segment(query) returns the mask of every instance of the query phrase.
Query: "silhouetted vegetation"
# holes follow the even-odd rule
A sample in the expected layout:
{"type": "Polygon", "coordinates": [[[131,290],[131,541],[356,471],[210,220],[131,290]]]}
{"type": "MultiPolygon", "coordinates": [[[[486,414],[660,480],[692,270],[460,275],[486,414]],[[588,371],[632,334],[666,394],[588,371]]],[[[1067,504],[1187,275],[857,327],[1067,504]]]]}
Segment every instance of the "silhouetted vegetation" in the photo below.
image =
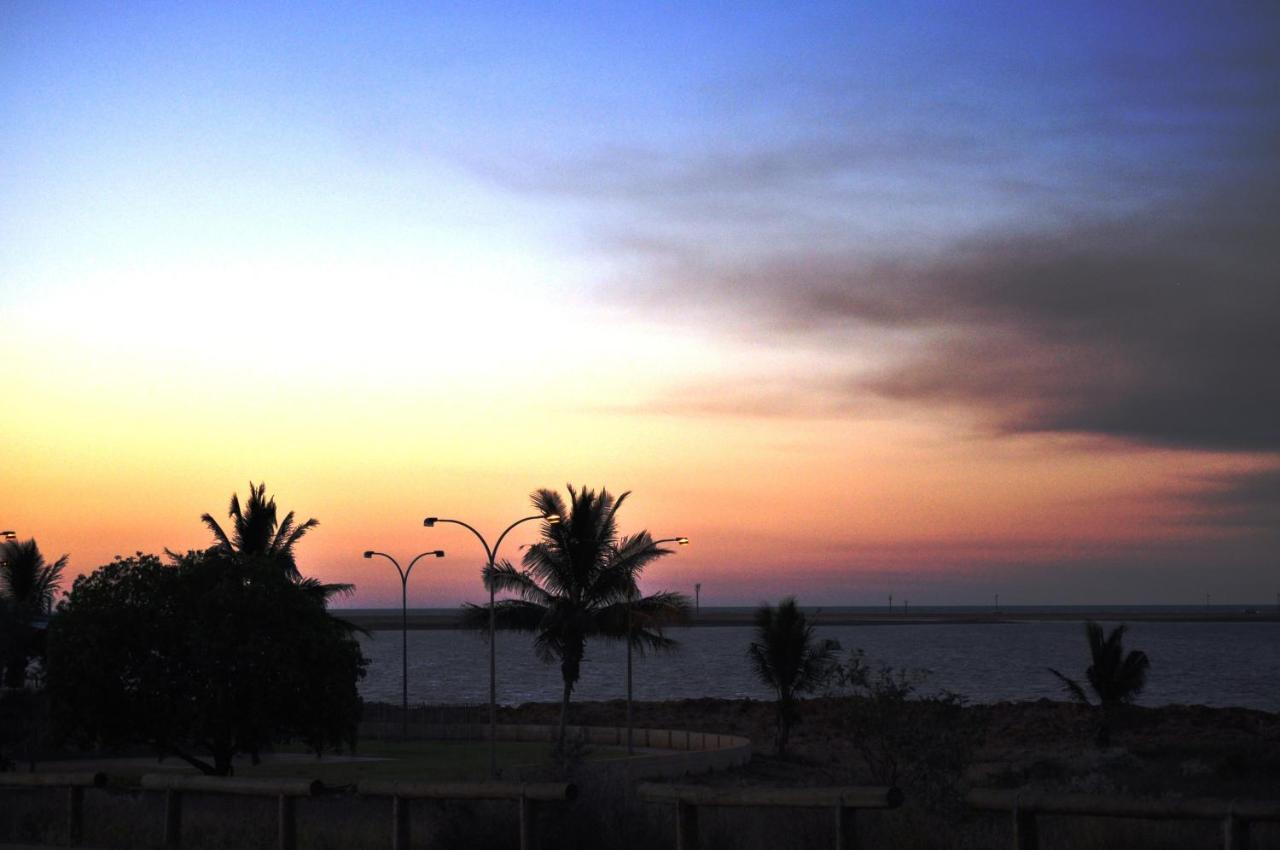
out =
{"type": "Polygon", "coordinates": [[[73,742],[85,747],[145,743],[161,754],[178,757],[208,774],[227,775],[235,753],[255,754],[281,740],[299,740],[317,752],[329,746],[353,746],[361,705],[355,686],[365,666],[358,646],[342,623],[329,616],[323,603],[284,575],[273,562],[257,558],[233,558],[212,550],[175,556],[168,565],[152,554],[120,559],[76,580],[50,631],[48,686],[56,727],[73,742]]]}
{"type": "Polygon", "coordinates": [[[242,510],[237,494],[232,494],[228,514],[233,521],[231,533],[227,533],[210,513],[203,514],[201,520],[214,535],[216,548],[227,554],[248,558],[257,558],[276,563],[292,577],[299,576],[294,553],[294,546],[309,531],[320,524],[314,517],[299,525],[294,522],[294,512],[290,511],[281,522],[277,522],[277,508],[273,497],[268,499],[265,493],[265,484],[255,485],[249,482],[249,496],[242,510]]]}
{"type": "Polygon", "coordinates": [[[896,669],[886,664],[871,668],[860,649],[836,669],[837,684],[854,692],[845,728],[875,784],[902,787],[913,802],[923,802],[932,810],[943,804],[959,805],[958,787],[973,750],[972,724],[964,713],[964,698],[946,691],[930,696],[918,692],[929,671],[896,669]]]}
{"type": "MultiPolygon", "coordinates": [[[[1127,629],[1123,624],[1117,626],[1104,636],[1103,628],[1096,622],[1090,621],[1085,624],[1085,632],[1092,662],[1085,672],[1087,682],[1097,697],[1098,726],[1095,741],[1099,747],[1108,747],[1111,737],[1111,729],[1116,713],[1136,698],[1145,686],[1150,663],[1144,652],[1136,650],[1125,653],[1123,647],[1123,637],[1127,629]]],[[[1067,692],[1076,700],[1086,706],[1092,705],[1085,690],[1078,682],[1049,667],[1050,672],[1062,682],[1067,692]]]]}
{"type": "Polygon", "coordinates": [[[47,563],[34,538],[24,541],[7,541],[0,545],[0,663],[3,667],[3,686],[9,688],[21,688],[26,681],[29,662],[42,654],[44,632],[37,623],[50,612],[68,557],[64,555],[52,563],[47,563]]]}
{"type": "MultiPolygon", "coordinates": [[[[639,598],[635,587],[645,565],[671,552],[656,546],[647,531],[620,538],[617,527],[617,513],[629,493],[614,498],[607,490],[596,491],[568,486],[569,506],[556,491],[541,489],[531,497],[535,510],[545,516],[560,516],[560,523],[543,522],[540,541],[527,548],[520,571],[508,562],[499,563],[485,578],[498,591],[515,592],[519,598],[496,601],[494,612],[499,628],[534,632],[536,653],[545,662],[559,661],[563,684],[558,741],[563,750],[572,690],[578,680],[588,638],[627,639],[629,621],[633,645],[642,649],[670,649],[676,643],[661,632],[664,624],[686,618],[690,607],[686,596],[666,591],[639,598]],[[634,616],[628,621],[628,608],[634,616]]],[[[466,606],[466,622],[477,629],[489,625],[489,606],[466,606]]]]}
{"type": "Polygon", "coordinates": [[[353,746],[361,704],[356,688],[366,663],[348,625],[327,612],[328,599],[351,586],[324,584],[299,574],[292,547],[317,521],[294,525],[292,512],[277,524],[275,501],[265,497],[265,486],[253,486],[243,511],[235,495],[231,501],[232,533],[228,536],[208,513],[201,518],[215,534],[210,550],[168,554],[169,564],[152,554],[121,558],[77,579],[50,626],[47,688],[55,724],[64,737],[84,747],[146,743],[163,755],[174,755],[206,773],[228,775],[237,752],[254,757],[279,740],[297,740],[318,753],[328,747],[353,746]]]}
{"type": "Polygon", "coordinates": [[[750,644],[747,654],[759,679],[775,691],[777,696],[775,725],[777,754],[784,756],[791,727],[799,718],[796,703],[797,695],[817,690],[829,680],[834,670],[835,652],[840,648],[835,641],[815,639],[812,626],[797,606],[794,598],[787,597],[775,608],[766,604],[758,608],[755,615],[756,640],[750,644]]]}

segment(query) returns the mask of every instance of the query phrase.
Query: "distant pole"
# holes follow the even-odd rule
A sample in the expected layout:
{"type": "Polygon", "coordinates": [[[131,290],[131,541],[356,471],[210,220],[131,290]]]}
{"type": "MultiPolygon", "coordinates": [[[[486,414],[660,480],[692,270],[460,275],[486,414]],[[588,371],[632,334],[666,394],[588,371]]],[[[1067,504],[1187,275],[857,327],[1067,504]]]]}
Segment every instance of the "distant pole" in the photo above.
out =
{"type": "MultiPolygon", "coordinates": [[[[701,583],[695,583],[695,617],[700,615],[700,597],[701,583]]],[[[1280,599],[1280,594],[1278,594],[1278,599],[1280,599]]]]}
{"type": "Polygon", "coordinates": [[[1206,612],[1210,607],[1210,602],[1211,596],[1209,593],[1205,593],[1205,606],[1206,612]]]}
{"type": "Polygon", "coordinates": [[[893,595],[891,592],[888,597],[889,605],[890,612],[892,613],[893,607],[893,595]]]}
{"type": "Polygon", "coordinates": [[[391,555],[367,549],[363,554],[364,559],[371,559],[376,555],[387,559],[394,565],[402,581],[402,740],[408,740],[408,702],[407,679],[407,584],[411,571],[419,559],[428,555],[440,558],[445,556],[444,550],[431,550],[415,556],[406,569],[402,569],[397,561],[391,555]]]}
{"type": "Polygon", "coordinates": [[[997,614],[1000,610],[999,595],[997,592],[995,595],[995,608],[997,614]]]}
{"type": "Polygon", "coordinates": [[[906,616],[908,612],[909,600],[905,599],[903,600],[904,610],[904,616],[906,616]]]}
{"type": "Polygon", "coordinates": [[[496,735],[496,610],[496,589],[491,579],[491,575],[495,568],[497,551],[507,534],[517,526],[525,522],[541,519],[553,525],[560,523],[563,519],[558,515],[543,515],[539,514],[522,518],[512,523],[499,535],[495,544],[491,548],[485,538],[472,526],[459,520],[436,517],[428,517],[423,520],[424,527],[433,527],[439,523],[447,523],[459,525],[470,531],[481,543],[487,557],[487,563],[483,577],[489,591],[489,672],[490,676],[489,699],[489,756],[490,778],[497,779],[496,735]]]}

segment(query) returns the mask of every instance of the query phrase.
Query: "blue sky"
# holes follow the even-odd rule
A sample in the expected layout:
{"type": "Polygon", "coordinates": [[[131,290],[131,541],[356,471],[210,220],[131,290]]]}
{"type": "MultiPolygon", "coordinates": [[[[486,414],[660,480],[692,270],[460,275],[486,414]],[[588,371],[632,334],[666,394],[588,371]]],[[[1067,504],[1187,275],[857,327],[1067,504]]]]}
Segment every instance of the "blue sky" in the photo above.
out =
{"type": "Polygon", "coordinates": [[[1148,587],[1151,565],[1172,562],[1169,594],[1195,598],[1206,566],[1229,558],[1232,594],[1269,594],[1280,479],[1280,390],[1275,380],[1277,168],[1280,14],[1266,4],[503,4],[180,4],[8,3],[0,12],[0,316],[4,316],[7,390],[30,402],[0,432],[25,460],[0,483],[31,498],[3,509],[21,521],[86,550],[81,568],[136,546],[179,546],[122,521],[92,534],[60,507],[70,486],[106,514],[120,487],[153,487],[174,509],[157,527],[182,528],[177,506],[200,513],[250,477],[299,480],[298,493],[341,512],[344,482],[369,469],[370,507],[323,545],[322,569],[339,578],[363,528],[398,536],[373,510],[429,481],[454,494],[522,494],[570,475],[619,488],[647,486],[661,508],[648,521],[681,525],[693,504],[718,503],[702,527],[706,563],[746,601],[778,562],[806,563],[813,589],[844,573],[892,584],[895,571],[924,571],[912,581],[985,596],[981,576],[1021,568],[1026,593],[1064,594],[1057,577],[1106,565],[1132,577],[1120,595],[1148,587]],[[765,502],[778,475],[794,485],[766,556],[729,518],[765,502]],[[814,516],[850,527],[850,537],[812,546],[814,516]],[[283,461],[257,445],[303,437],[283,461]],[[1060,535],[1049,516],[1072,515],[1060,535]]]}

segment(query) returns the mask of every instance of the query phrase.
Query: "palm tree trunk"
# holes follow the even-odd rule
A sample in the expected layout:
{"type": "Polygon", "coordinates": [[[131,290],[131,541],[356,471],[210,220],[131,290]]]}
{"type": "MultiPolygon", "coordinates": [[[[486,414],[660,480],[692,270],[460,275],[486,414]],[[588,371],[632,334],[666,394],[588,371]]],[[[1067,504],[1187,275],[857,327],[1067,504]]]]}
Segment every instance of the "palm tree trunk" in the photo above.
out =
{"type": "Polygon", "coordinates": [[[785,756],[789,734],[790,718],[790,695],[780,694],[777,705],[776,726],[776,738],[777,754],[780,758],[785,756]]]}
{"type": "Polygon", "coordinates": [[[558,732],[558,749],[563,752],[566,743],[567,725],[571,694],[573,685],[567,677],[564,680],[561,710],[558,732]]]}

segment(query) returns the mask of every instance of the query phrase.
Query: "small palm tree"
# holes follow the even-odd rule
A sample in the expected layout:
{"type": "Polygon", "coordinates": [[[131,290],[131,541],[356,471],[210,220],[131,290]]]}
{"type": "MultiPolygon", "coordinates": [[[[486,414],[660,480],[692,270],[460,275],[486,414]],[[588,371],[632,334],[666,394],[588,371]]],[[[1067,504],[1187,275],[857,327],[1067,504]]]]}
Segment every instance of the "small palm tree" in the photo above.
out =
{"type": "Polygon", "coordinates": [[[798,719],[796,695],[815,690],[827,680],[832,670],[839,644],[832,640],[816,640],[814,630],[798,607],[794,598],[788,596],[775,608],[766,604],[757,609],[755,616],[756,640],[748,647],[748,654],[757,677],[777,693],[776,742],[778,755],[784,757],[791,727],[798,719]]]}
{"type": "Polygon", "coordinates": [[[39,618],[50,613],[69,556],[64,555],[52,563],[47,563],[34,539],[23,541],[5,541],[0,549],[0,625],[4,632],[3,682],[6,687],[22,687],[25,681],[28,662],[41,653],[40,644],[42,635],[32,624],[39,618]]]}
{"type": "MultiPolygon", "coordinates": [[[[1129,704],[1138,696],[1145,686],[1150,663],[1145,652],[1135,650],[1125,653],[1123,647],[1123,637],[1127,630],[1125,624],[1118,625],[1105,636],[1101,625],[1091,620],[1084,625],[1092,662],[1086,671],[1086,679],[1098,699],[1099,726],[1095,741],[1100,748],[1110,744],[1111,723],[1115,713],[1123,706],[1129,704]]],[[[1047,669],[1059,679],[1068,693],[1080,703],[1087,706],[1091,704],[1085,689],[1077,682],[1052,668],[1047,669]]]]}
{"type": "MultiPolygon", "coordinates": [[[[636,648],[658,650],[674,648],[676,642],[662,634],[663,625],[686,618],[690,607],[686,596],[666,591],[641,598],[636,592],[636,582],[645,565],[672,552],[655,546],[648,532],[620,538],[617,528],[617,512],[629,494],[615,498],[606,490],[568,487],[570,506],[555,491],[543,489],[532,494],[534,509],[542,515],[562,517],[561,522],[542,524],[541,539],[526,550],[521,571],[506,561],[497,565],[484,577],[496,590],[514,592],[519,598],[496,601],[493,613],[498,627],[535,633],[535,651],[543,662],[559,662],[563,684],[558,743],[564,749],[571,695],[579,677],[588,639],[596,637],[618,640],[630,639],[636,648]]],[[[469,626],[482,627],[488,623],[489,606],[467,605],[465,613],[469,626]]]]}
{"type": "Polygon", "coordinates": [[[255,485],[249,482],[250,492],[242,510],[237,494],[232,494],[228,516],[234,521],[230,536],[208,512],[200,517],[215,537],[215,548],[244,557],[261,556],[278,562],[291,577],[298,577],[298,571],[293,550],[296,543],[319,523],[314,517],[299,525],[294,522],[294,512],[290,511],[282,521],[277,522],[277,508],[273,497],[268,499],[265,494],[265,484],[255,485]]]}

